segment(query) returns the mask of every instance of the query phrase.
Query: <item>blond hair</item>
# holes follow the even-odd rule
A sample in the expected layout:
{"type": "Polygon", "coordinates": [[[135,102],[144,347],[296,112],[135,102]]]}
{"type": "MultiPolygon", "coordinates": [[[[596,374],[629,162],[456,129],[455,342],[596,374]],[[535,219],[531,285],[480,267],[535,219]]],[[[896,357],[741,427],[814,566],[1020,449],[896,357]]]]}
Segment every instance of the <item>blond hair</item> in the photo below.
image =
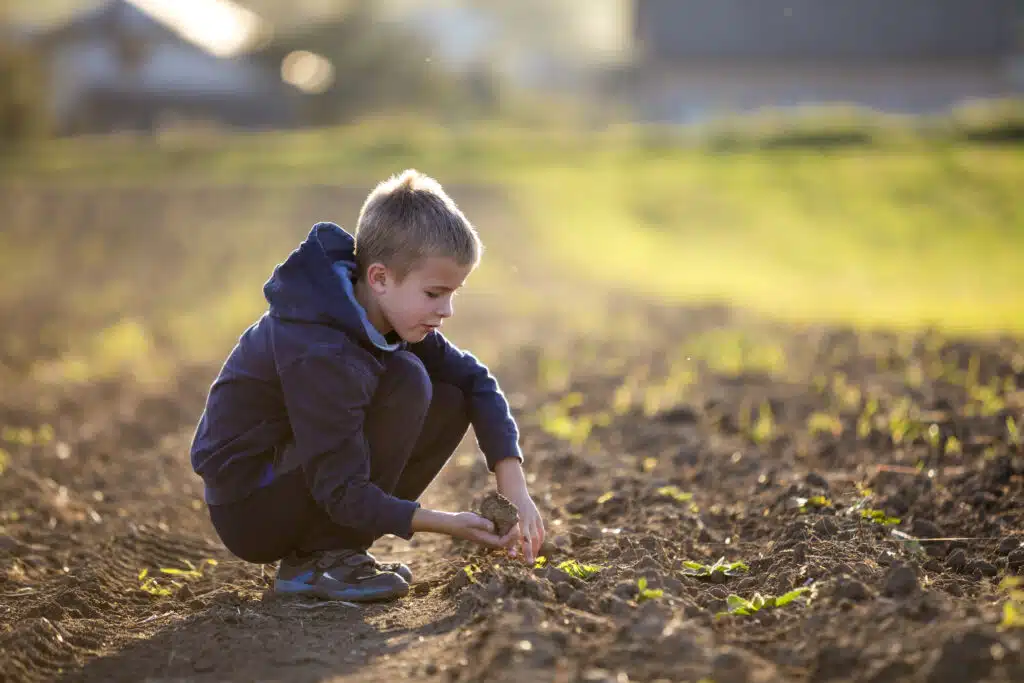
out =
{"type": "Polygon", "coordinates": [[[413,169],[409,169],[382,182],[369,194],[362,207],[356,229],[356,259],[361,277],[372,263],[381,263],[393,271],[401,281],[426,257],[437,256],[453,258],[460,266],[476,266],[479,262],[483,248],[475,229],[436,180],[413,169]]]}

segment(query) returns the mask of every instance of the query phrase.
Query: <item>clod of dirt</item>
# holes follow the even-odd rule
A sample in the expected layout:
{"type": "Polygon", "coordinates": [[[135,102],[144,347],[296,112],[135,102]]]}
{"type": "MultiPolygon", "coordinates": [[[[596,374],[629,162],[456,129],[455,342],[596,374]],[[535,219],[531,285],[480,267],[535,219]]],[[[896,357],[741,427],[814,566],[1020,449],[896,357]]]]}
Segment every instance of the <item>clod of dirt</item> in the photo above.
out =
{"type": "Polygon", "coordinates": [[[497,492],[492,491],[485,496],[480,506],[480,515],[493,522],[498,536],[503,536],[509,532],[518,521],[518,509],[512,502],[497,492]]]}
{"type": "Polygon", "coordinates": [[[942,538],[946,536],[943,529],[931,521],[924,519],[915,519],[912,525],[911,534],[919,538],[942,538]]]}
{"type": "Polygon", "coordinates": [[[926,678],[927,683],[961,683],[984,680],[993,666],[992,647],[999,642],[991,635],[981,631],[973,630],[955,636],[946,641],[937,657],[933,661],[932,666],[926,678]]]}
{"type": "Polygon", "coordinates": [[[884,590],[885,595],[889,597],[906,597],[916,592],[919,588],[917,577],[912,568],[906,565],[896,565],[890,571],[887,577],[884,590]]]}
{"type": "Polygon", "coordinates": [[[996,566],[985,560],[979,559],[969,563],[969,571],[983,576],[992,577],[998,575],[998,570],[996,566]]]}
{"type": "Polygon", "coordinates": [[[829,538],[835,535],[839,529],[838,523],[830,517],[822,517],[821,519],[817,520],[813,526],[814,532],[819,536],[825,538],[829,538]]]}
{"type": "Polygon", "coordinates": [[[967,559],[966,554],[963,549],[956,549],[947,557],[946,562],[947,566],[956,571],[961,571],[967,566],[967,559]]]}
{"type": "Polygon", "coordinates": [[[838,582],[836,590],[836,597],[840,599],[847,599],[856,602],[868,599],[871,595],[869,590],[865,584],[859,580],[848,577],[841,577],[838,582]]]}
{"type": "Polygon", "coordinates": [[[1021,539],[1018,537],[1010,536],[1002,539],[998,548],[999,555],[1007,555],[1021,547],[1021,539]]]}
{"type": "Polygon", "coordinates": [[[775,665],[768,661],[739,649],[730,647],[726,647],[717,653],[711,663],[711,679],[718,683],[760,683],[777,679],[777,673],[775,665]]]}
{"type": "Polygon", "coordinates": [[[1011,570],[1018,571],[1024,569],[1024,548],[1022,548],[1012,552],[1008,556],[1008,565],[1011,570]]]}
{"type": "Polygon", "coordinates": [[[809,486],[824,490],[829,492],[830,488],[829,483],[825,477],[815,472],[809,472],[805,478],[805,483],[809,486]]]}

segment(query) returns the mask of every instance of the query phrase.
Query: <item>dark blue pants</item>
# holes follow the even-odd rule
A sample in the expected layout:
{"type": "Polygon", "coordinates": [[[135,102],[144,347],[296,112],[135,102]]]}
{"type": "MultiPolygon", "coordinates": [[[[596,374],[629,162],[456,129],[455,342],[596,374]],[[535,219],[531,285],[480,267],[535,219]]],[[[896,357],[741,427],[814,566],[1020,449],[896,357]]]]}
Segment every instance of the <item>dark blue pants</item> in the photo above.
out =
{"type": "MultiPolygon", "coordinates": [[[[466,400],[460,388],[442,383],[432,384],[421,361],[410,352],[400,351],[390,355],[366,416],[364,429],[371,453],[371,480],[385,491],[403,499],[416,500],[440,471],[466,434],[469,424],[466,400]]],[[[317,551],[349,548],[368,549],[377,537],[334,523],[311,496],[304,472],[300,468],[283,475],[268,486],[257,490],[245,499],[231,504],[210,506],[211,520],[225,546],[235,555],[249,562],[270,563],[294,553],[302,555],[317,551]]]]}

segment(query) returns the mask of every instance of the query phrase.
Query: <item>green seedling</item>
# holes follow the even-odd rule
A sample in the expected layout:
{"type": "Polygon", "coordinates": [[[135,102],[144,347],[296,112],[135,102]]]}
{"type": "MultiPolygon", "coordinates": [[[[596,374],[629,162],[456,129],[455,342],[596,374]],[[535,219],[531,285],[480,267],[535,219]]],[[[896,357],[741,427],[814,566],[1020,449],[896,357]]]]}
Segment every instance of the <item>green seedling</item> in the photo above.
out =
{"type": "Polygon", "coordinates": [[[614,492],[608,491],[597,498],[596,502],[600,505],[602,505],[612,500],[615,496],[614,492]]]}
{"type": "Polygon", "coordinates": [[[462,569],[468,579],[471,583],[476,583],[476,575],[482,571],[479,565],[474,563],[465,565],[462,569]]]}
{"type": "Polygon", "coordinates": [[[545,556],[541,556],[536,559],[534,566],[535,569],[543,568],[547,563],[547,559],[545,556]]]}
{"type": "Polygon", "coordinates": [[[637,583],[638,592],[637,595],[637,602],[641,603],[648,600],[658,599],[663,597],[663,589],[654,589],[648,588],[648,582],[645,577],[641,577],[637,583]]]}
{"type": "Polygon", "coordinates": [[[800,587],[777,597],[773,596],[766,597],[757,592],[750,600],[734,594],[727,597],[727,612],[720,612],[716,617],[732,615],[741,616],[748,616],[765,609],[781,608],[791,603],[810,591],[810,587],[800,587]]]}
{"type": "Polygon", "coordinates": [[[1003,605],[1002,618],[999,629],[1004,630],[1019,628],[1024,628],[1024,589],[1020,589],[1024,582],[1024,578],[1013,576],[1004,578],[999,587],[1007,592],[1007,600],[1003,605]]]}
{"type": "Polygon", "coordinates": [[[859,510],[861,518],[869,521],[875,524],[886,526],[893,526],[902,523],[900,518],[887,516],[883,510],[868,508],[859,510]]]}
{"type": "Polygon", "coordinates": [[[1006,419],[1006,427],[1010,444],[1017,446],[1022,445],[1022,437],[1021,428],[1012,416],[1008,416],[1006,419]]]}
{"type": "Polygon", "coordinates": [[[766,401],[761,404],[758,415],[758,419],[753,426],[751,433],[751,438],[755,443],[760,444],[772,440],[775,433],[775,423],[773,413],[769,403],[766,401]]]}
{"type": "Polygon", "coordinates": [[[661,487],[657,490],[658,496],[667,497],[681,504],[689,503],[688,507],[691,512],[695,513],[699,512],[699,507],[692,500],[694,495],[689,492],[685,492],[673,485],[661,487]]]}
{"type": "Polygon", "coordinates": [[[2,475],[6,469],[8,465],[10,460],[10,456],[4,449],[0,449],[0,475],[2,475]]]}
{"type": "Polygon", "coordinates": [[[857,436],[861,439],[865,439],[870,435],[872,430],[874,417],[877,413],[879,408],[879,404],[877,398],[871,396],[866,403],[863,411],[858,418],[857,425],[857,436]]]}
{"type": "Polygon", "coordinates": [[[792,502],[798,509],[801,514],[805,514],[812,510],[828,508],[832,506],[832,501],[828,498],[822,495],[817,495],[809,498],[797,497],[792,498],[792,502]]]}
{"type": "MultiPolygon", "coordinates": [[[[166,597],[172,595],[174,591],[183,585],[180,581],[171,579],[168,584],[163,584],[154,576],[150,576],[148,569],[142,569],[138,575],[141,590],[157,597],[166,597]]],[[[170,576],[185,580],[190,580],[202,578],[204,569],[208,566],[213,567],[217,566],[217,561],[213,559],[204,559],[198,567],[186,559],[182,561],[187,567],[186,569],[172,568],[159,568],[159,573],[164,576],[170,576]]]]}
{"type": "Polygon", "coordinates": [[[958,454],[962,454],[962,445],[960,440],[954,436],[950,436],[946,441],[944,447],[944,455],[958,454]]]}
{"type": "Polygon", "coordinates": [[[582,581],[586,581],[604,569],[604,567],[600,565],[583,564],[573,559],[561,562],[556,568],[582,581]]]}
{"type": "Polygon", "coordinates": [[[840,437],[843,431],[843,426],[841,420],[836,416],[820,412],[815,412],[810,415],[807,421],[807,429],[811,436],[815,436],[821,434],[830,434],[836,437],[840,437]]]}
{"type": "Polygon", "coordinates": [[[749,566],[741,561],[726,563],[723,556],[712,565],[701,564],[697,562],[687,561],[683,563],[684,568],[681,573],[684,575],[691,576],[698,578],[710,578],[717,574],[723,575],[729,577],[745,574],[749,571],[749,566]]]}

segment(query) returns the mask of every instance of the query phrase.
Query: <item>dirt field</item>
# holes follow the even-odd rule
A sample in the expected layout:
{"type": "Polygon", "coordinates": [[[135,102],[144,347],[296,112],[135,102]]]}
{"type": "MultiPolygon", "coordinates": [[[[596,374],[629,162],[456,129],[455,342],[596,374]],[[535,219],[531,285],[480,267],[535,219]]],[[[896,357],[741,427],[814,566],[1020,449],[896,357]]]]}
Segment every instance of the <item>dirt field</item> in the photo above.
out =
{"type": "MultiPolygon", "coordinates": [[[[282,194],[256,187],[227,190],[12,192],[1,198],[15,220],[4,261],[0,367],[0,681],[274,680],[601,681],[842,681],[954,683],[1024,681],[1023,607],[1001,583],[1024,568],[1024,339],[965,341],[930,333],[891,335],[817,326],[785,327],[723,308],[674,308],[567,279],[533,253],[491,193],[466,188],[454,193],[485,234],[492,268],[458,305],[451,337],[491,361],[520,418],[530,479],[550,533],[543,566],[529,567],[434,535],[381,542],[376,555],[409,562],[417,578],[411,596],[391,606],[355,606],[276,599],[267,592],[274,569],[235,561],[216,542],[188,459],[188,445],[209,384],[230,344],[216,334],[226,321],[243,320],[258,299],[219,309],[210,291],[229,299],[236,286],[255,298],[269,270],[318,218],[349,219],[360,193],[311,188],[282,194]],[[94,335],[126,316],[145,322],[147,346],[120,365],[132,344],[94,335]],[[150,378],[137,364],[158,363],[166,372],[150,378]]],[[[493,484],[469,439],[427,494],[429,506],[467,508],[493,484]]]]}

